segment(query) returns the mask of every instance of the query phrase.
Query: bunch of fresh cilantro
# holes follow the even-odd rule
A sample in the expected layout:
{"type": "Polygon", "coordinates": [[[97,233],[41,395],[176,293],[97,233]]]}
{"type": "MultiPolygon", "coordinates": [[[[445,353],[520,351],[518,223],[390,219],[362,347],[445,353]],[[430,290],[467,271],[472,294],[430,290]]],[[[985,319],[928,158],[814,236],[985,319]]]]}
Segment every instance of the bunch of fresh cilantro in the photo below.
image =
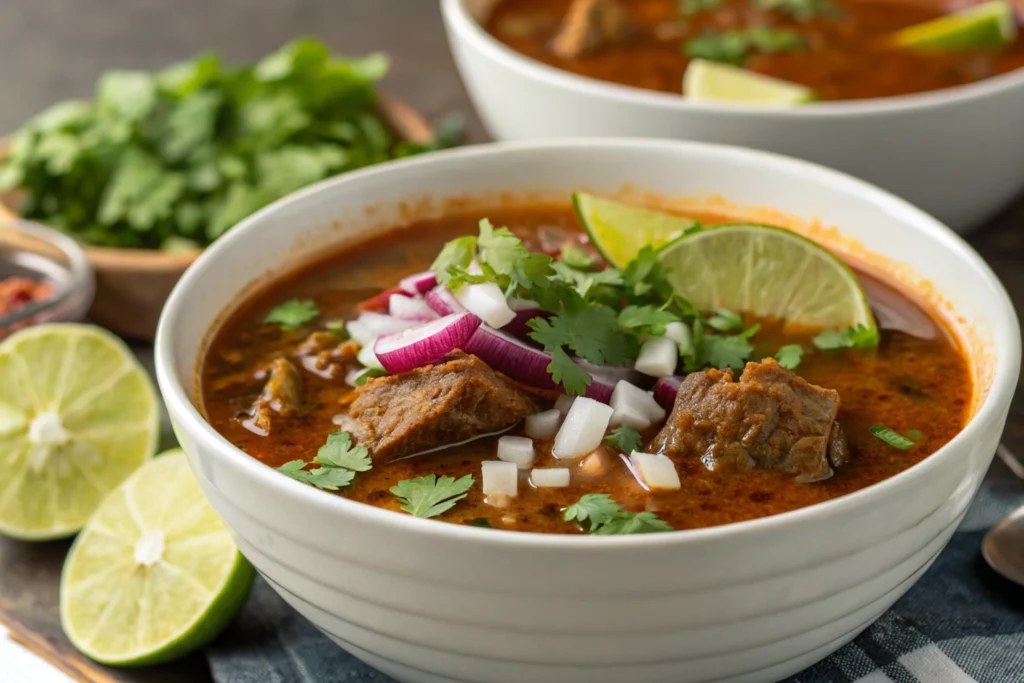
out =
{"type": "Polygon", "coordinates": [[[248,215],[284,195],[334,174],[451,144],[456,133],[449,128],[434,144],[416,145],[397,141],[377,113],[374,84],[388,72],[388,58],[381,53],[350,59],[332,56],[325,45],[307,38],[290,43],[251,66],[227,67],[216,54],[207,53],[159,72],[111,71],[101,77],[94,101],[63,102],[42,113],[12,137],[0,166],[0,192],[18,189],[24,198],[19,212],[96,245],[144,248],[195,248],[205,246],[248,215]]]}

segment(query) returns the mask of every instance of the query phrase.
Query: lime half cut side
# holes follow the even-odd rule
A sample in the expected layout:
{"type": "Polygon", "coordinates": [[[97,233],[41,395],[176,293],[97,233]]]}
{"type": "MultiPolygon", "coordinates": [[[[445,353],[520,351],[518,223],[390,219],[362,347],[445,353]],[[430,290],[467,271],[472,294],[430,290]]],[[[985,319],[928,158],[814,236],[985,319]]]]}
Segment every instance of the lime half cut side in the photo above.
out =
{"type": "Polygon", "coordinates": [[[0,533],[28,540],[41,540],[69,536],[80,530],[107,494],[154,454],[159,430],[159,412],[156,393],[148,376],[122,341],[97,327],[73,324],[47,324],[21,330],[0,343],[0,461],[4,474],[0,478],[0,533]]]}
{"type": "Polygon", "coordinates": [[[926,51],[954,51],[1001,47],[1014,42],[1019,34],[1012,5],[1002,0],[996,0],[978,5],[929,21],[902,29],[893,36],[893,41],[897,46],[926,51]]]}
{"type": "Polygon", "coordinates": [[[600,198],[584,192],[575,192],[573,196],[574,205],[578,216],[593,246],[612,267],[621,268],[633,260],[644,246],[658,247],[680,236],[699,225],[695,220],[662,212],[644,209],[600,198]]]}
{"type": "Polygon", "coordinates": [[[182,451],[171,451],[150,461],[110,494],[77,538],[65,563],[60,586],[60,609],[62,626],[71,643],[85,655],[104,664],[123,666],[159,664],[179,658],[209,642],[226,627],[242,607],[254,581],[254,570],[238,551],[230,535],[205,498],[182,451]]]}
{"type": "Polygon", "coordinates": [[[868,301],[853,272],[828,250],[811,240],[783,228],[748,224],[736,224],[710,228],[683,237],[665,246],[658,256],[669,271],[669,279],[678,294],[690,300],[701,311],[725,308],[804,327],[836,329],[859,325],[876,328],[868,301]]]}
{"type": "Polygon", "coordinates": [[[690,60],[683,78],[683,95],[691,99],[721,101],[751,104],[784,106],[804,104],[817,99],[816,93],[811,89],[801,85],[761,74],[739,67],[698,59],[690,60]]]}

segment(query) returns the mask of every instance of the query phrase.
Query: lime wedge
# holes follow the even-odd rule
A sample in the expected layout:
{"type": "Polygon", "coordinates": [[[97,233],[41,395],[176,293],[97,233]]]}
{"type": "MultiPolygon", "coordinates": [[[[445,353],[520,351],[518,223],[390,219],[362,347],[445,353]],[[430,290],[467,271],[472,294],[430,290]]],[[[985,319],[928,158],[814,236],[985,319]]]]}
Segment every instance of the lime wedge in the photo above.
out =
{"type": "Polygon", "coordinates": [[[621,268],[634,258],[643,247],[649,245],[657,247],[678,237],[699,224],[695,220],[660,212],[643,209],[599,198],[583,192],[575,192],[573,196],[574,205],[578,216],[592,244],[611,266],[621,268]]]}
{"type": "Polygon", "coordinates": [[[766,105],[794,105],[806,103],[817,99],[814,91],[801,85],[756,73],[739,67],[694,58],[688,65],[683,78],[683,95],[689,98],[701,100],[713,100],[766,105]]]}
{"type": "Polygon", "coordinates": [[[1004,46],[1011,43],[1016,39],[1018,31],[1012,6],[1002,0],[998,0],[978,5],[926,22],[903,29],[893,36],[893,41],[898,46],[930,51],[952,51],[1004,46]]]}
{"type": "Polygon", "coordinates": [[[785,320],[789,324],[819,328],[843,328],[861,324],[874,330],[875,324],[868,301],[852,271],[830,252],[815,242],[782,228],[745,224],[709,228],[683,237],[665,246],[658,255],[669,272],[669,279],[678,294],[687,298],[701,311],[710,311],[721,307],[762,317],[785,320]]]}
{"type": "Polygon", "coordinates": [[[0,343],[0,463],[4,463],[0,484],[0,533],[28,540],[52,539],[71,535],[80,530],[107,494],[154,454],[160,423],[157,398],[149,377],[122,341],[109,333],[92,326],[72,324],[47,324],[21,330],[0,343]]]}
{"type": "Polygon", "coordinates": [[[154,458],[120,485],[103,502],[74,543],[65,562],[60,587],[60,610],[62,626],[71,643],[86,656],[105,664],[125,666],[163,663],[185,655],[215,638],[240,610],[252,585],[255,572],[234,545],[231,536],[205,498],[188,465],[187,458],[179,449],[154,458]]]}

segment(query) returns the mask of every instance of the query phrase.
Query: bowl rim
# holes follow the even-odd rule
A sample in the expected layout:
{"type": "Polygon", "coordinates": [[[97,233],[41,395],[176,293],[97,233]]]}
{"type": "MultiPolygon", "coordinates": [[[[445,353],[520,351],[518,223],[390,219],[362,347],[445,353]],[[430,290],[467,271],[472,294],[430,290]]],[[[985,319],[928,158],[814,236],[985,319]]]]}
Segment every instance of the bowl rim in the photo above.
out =
{"type": "Polygon", "coordinates": [[[45,243],[60,252],[67,260],[67,264],[61,266],[69,274],[69,280],[49,297],[14,310],[0,317],[0,330],[24,321],[33,319],[41,313],[58,308],[79,295],[88,301],[83,306],[83,313],[91,303],[95,287],[93,269],[85,250],[72,238],[54,229],[42,224],[15,217],[9,220],[5,214],[0,214],[0,222],[14,231],[45,243]]]}
{"type": "Polygon", "coordinates": [[[468,0],[442,0],[442,14],[450,30],[480,53],[527,79],[541,82],[554,88],[573,91],[578,94],[612,100],[626,105],[643,106],[675,112],[690,112],[740,118],[796,119],[871,116],[882,116],[949,106],[968,101],[997,96],[1007,91],[1024,87],[1024,67],[975,82],[931,91],[877,98],[813,102],[793,107],[690,100],[683,96],[604,81],[572,73],[537,61],[510,48],[490,34],[470,15],[466,5],[468,0]]]}
{"type": "MultiPolygon", "coordinates": [[[[317,514],[334,515],[442,541],[492,544],[501,548],[589,550],[630,547],[640,548],[698,543],[772,531],[822,515],[842,515],[857,510],[937,468],[997,425],[1016,388],[1021,359],[1021,336],[1016,314],[1008,293],[990,267],[963,239],[936,219],[902,199],[853,176],[806,161],[764,151],[703,142],[637,138],[568,138],[531,141],[496,142],[447,150],[386,163],[328,179],[283,198],[248,217],[207,249],[176,284],[160,317],[155,344],[155,365],[159,387],[167,408],[179,426],[204,445],[203,451],[232,469],[317,514]],[[471,163],[474,159],[514,152],[531,153],[558,149],[570,154],[579,149],[627,150],[638,154],[667,148],[682,154],[700,152],[754,164],[767,170],[786,169],[857,195],[857,200],[881,206],[898,220],[926,230],[943,248],[956,252],[996,294],[1009,324],[1005,337],[992,340],[1007,351],[997,355],[988,397],[960,432],[951,441],[916,464],[880,482],[824,502],[767,517],[704,528],[678,530],[671,533],[604,537],[561,535],[519,531],[499,533],[466,525],[443,523],[377,507],[318,490],[284,476],[241,450],[212,428],[189,397],[193,392],[179,382],[173,342],[177,318],[189,312],[184,303],[204,267],[225,253],[250,242],[249,234],[281,210],[299,205],[316,194],[335,191],[339,186],[390,173],[395,167],[416,168],[451,162],[471,163]]],[[[198,357],[187,370],[193,376],[198,357]]],[[[207,350],[205,335],[200,351],[207,350]]]]}

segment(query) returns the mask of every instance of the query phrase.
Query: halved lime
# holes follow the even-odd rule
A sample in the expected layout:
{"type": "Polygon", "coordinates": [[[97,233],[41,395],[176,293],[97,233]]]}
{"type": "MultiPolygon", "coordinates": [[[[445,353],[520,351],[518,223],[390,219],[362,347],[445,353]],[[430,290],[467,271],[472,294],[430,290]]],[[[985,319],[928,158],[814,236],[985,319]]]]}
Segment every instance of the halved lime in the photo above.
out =
{"type": "Polygon", "coordinates": [[[854,325],[863,325],[875,329],[875,324],[868,301],[852,271],[828,250],[811,240],[785,229],[760,225],[739,224],[714,227],[685,236],[665,246],[658,255],[669,271],[669,279],[678,294],[687,298],[701,311],[725,308],[766,318],[785,320],[788,324],[818,328],[844,328],[854,325]]]}
{"type": "Polygon", "coordinates": [[[810,102],[817,98],[813,90],[804,86],[751,71],[740,67],[693,58],[688,65],[683,78],[683,95],[689,98],[703,100],[713,100],[766,105],[795,105],[810,102]]]}
{"type": "Polygon", "coordinates": [[[74,324],[45,324],[21,330],[0,343],[0,462],[3,474],[0,478],[0,533],[32,541],[70,536],[80,530],[107,494],[155,453],[159,429],[157,395],[147,374],[121,340],[97,327],[74,324]]]}
{"type": "Polygon", "coordinates": [[[651,245],[655,248],[676,238],[698,225],[695,220],[661,212],[648,210],[600,198],[584,192],[575,192],[572,198],[579,218],[593,245],[611,266],[621,268],[630,262],[644,246],[651,245]]]}
{"type": "Polygon", "coordinates": [[[967,50],[1002,46],[1014,42],[1018,32],[1013,7],[1003,0],[994,0],[900,30],[893,37],[894,43],[899,46],[931,51],[948,51],[967,50]]]}
{"type": "Polygon", "coordinates": [[[60,586],[60,611],[63,630],[73,645],[88,657],[106,664],[123,666],[161,663],[176,659],[206,644],[222,631],[241,609],[253,583],[254,571],[237,549],[229,533],[206,500],[180,449],[156,457],[128,478],[106,498],[76,540],[65,562],[60,586]]]}

